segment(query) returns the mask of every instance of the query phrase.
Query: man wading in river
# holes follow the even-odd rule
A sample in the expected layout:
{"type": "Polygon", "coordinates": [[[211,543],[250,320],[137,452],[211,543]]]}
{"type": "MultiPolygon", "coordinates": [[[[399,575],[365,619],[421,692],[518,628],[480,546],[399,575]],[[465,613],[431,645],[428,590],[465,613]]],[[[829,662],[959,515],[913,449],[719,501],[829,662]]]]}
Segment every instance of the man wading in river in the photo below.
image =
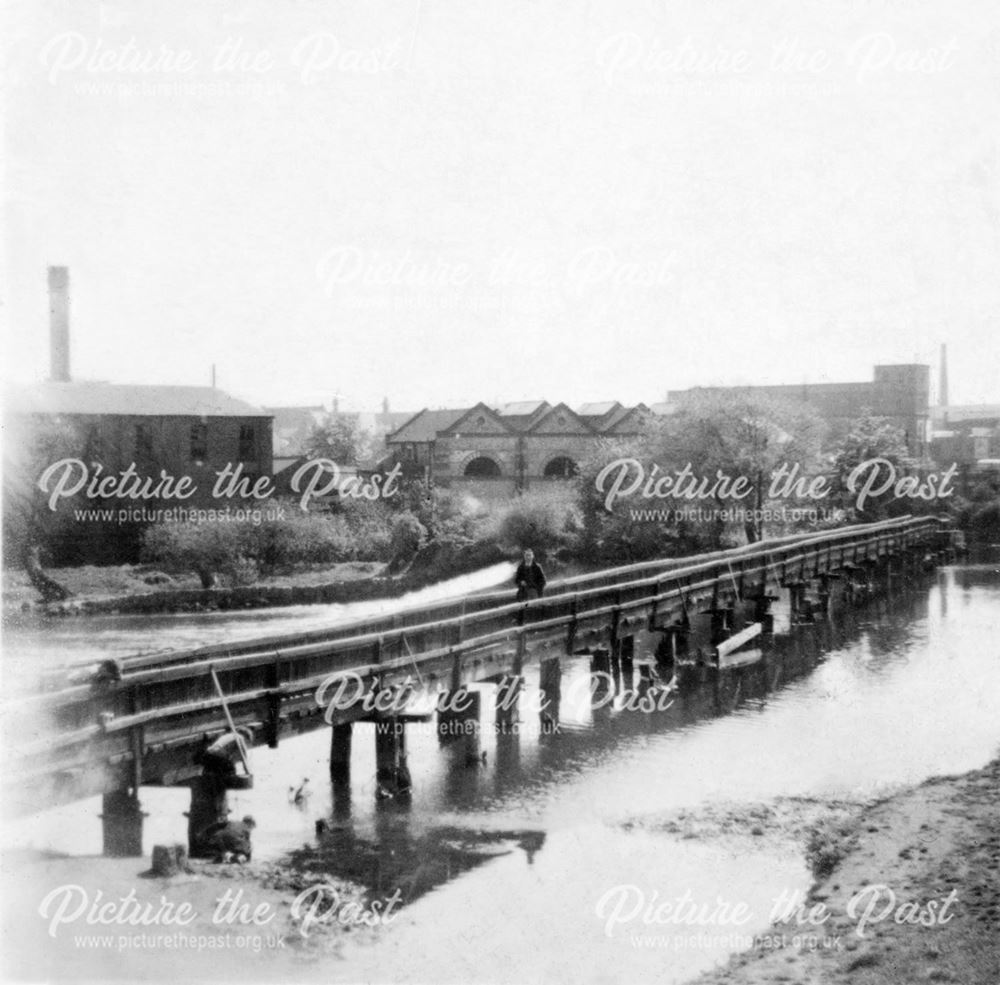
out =
{"type": "Polygon", "coordinates": [[[539,564],[535,561],[532,549],[526,549],[523,554],[523,560],[518,566],[514,579],[517,589],[517,601],[525,601],[542,596],[546,582],[545,574],[539,564]]]}

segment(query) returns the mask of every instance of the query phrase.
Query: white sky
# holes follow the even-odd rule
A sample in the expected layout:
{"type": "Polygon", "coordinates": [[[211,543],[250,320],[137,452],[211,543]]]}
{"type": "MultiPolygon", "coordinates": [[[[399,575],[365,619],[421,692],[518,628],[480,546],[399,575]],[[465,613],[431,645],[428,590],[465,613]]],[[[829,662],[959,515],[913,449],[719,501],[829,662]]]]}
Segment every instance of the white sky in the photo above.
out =
{"type": "Polygon", "coordinates": [[[309,2],[30,2],[7,6],[5,310],[10,336],[7,377],[42,380],[48,372],[46,265],[67,264],[71,272],[73,377],[149,383],[206,383],[216,362],[220,387],[257,403],[327,402],[338,391],[345,406],[373,409],[386,394],[396,410],[514,399],[656,401],[665,390],[701,384],[869,379],[875,362],[936,362],[939,343],[949,343],[951,402],[1000,401],[1000,157],[1000,4],[973,0],[686,0],[309,2]],[[212,62],[226,44],[264,61],[227,69],[212,62]]]}

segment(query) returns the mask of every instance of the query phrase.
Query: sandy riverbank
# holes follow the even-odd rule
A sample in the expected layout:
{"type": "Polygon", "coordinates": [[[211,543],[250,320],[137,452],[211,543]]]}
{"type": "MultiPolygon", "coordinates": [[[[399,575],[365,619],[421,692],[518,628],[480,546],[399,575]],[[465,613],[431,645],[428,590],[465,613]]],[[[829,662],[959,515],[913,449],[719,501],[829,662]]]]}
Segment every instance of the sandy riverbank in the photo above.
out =
{"type": "MultiPolygon", "coordinates": [[[[758,836],[791,853],[805,853],[817,877],[800,910],[823,921],[800,923],[792,916],[757,938],[757,946],[697,980],[697,985],[743,985],[855,983],[862,985],[908,985],[922,981],[993,985],[1000,980],[1000,826],[997,822],[1000,757],[982,769],[956,777],[936,778],[872,804],[792,798],[753,805],[719,805],[635,823],[676,838],[739,843],[758,836]]],[[[146,877],[148,861],[34,856],[9,856],[2,860],[5,895],[3,910],[4,978],[16,981],[61,980],[326,982],[351,978],[343,955],[346,942],[394,932],[392,926],[371,927],[356,919],[373,900],[360,886],[272,863],[222,866],[194,863],[194,872],[168,880],[146,877]],[[181,927],[168,923],[140,926],[87,922],[94,903],[120,902],[133,889],[139,901],[153,905],[188,903],[195,917],[181,927]],[[293,905],[300,892],[325,884],[339,896],[331,908],[324,897],[317,912],[331,910],[336,920],[301,931],[306,905],[293,905]],[[44,905],[47,896],[67,886],[79,886],[64,913],[72,915],[86,893],[88,908],[73,920],[51,927],[61,896],[44,905]],[[246,917],[264,907],[262,923],[247,922],[218,904],[227,892],[246,917]]]]}
{"type": "Polygon", "coordinates": [[[349,939],[378,932],[366,924],[373,902],[359,886],[318,873],[293,872],[274,863],[216,865],[197,861],[190,863],[191,872],[168,878],[150,877],[147,860],[17,854],[3,857],[2,951],[0,977],[3,981],[168,982],[296,982],[322,979],[349,939]]]}
{"type": "Polygon", "coordinates": [[[753,950],[736,956],[726,966],[698,979],[698,985],[766,985],[789,982],[804,985],[850,982],[860,985],[909,985],[924,981],[990,985],[1000,982],[1000,841],[1000,758],[986,767],[958,777],[936,778],[860,810],[834,809],[809,824],[806,840],[818,877],[804,905],[803,915],[821,904],[814,916],[823,923],[799,923],[795,918],[775,925],[753,950]]]}

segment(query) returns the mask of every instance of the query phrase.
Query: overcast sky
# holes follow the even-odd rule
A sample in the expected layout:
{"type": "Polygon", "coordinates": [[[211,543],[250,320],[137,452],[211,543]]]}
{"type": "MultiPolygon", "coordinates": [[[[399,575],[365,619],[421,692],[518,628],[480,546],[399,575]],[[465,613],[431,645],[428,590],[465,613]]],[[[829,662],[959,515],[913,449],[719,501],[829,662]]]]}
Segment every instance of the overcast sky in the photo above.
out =
{"type": "Polygon", "coordinates": [[[48,370],[46,266],[71,268],[73,377],[144,383],[207,383],[215,362],[220,387],[256,403],[326,403],[338,392],[345,406],[374,409],[385,395],[397,410],[519,399],[656,401],[669,389],[695,385],[868,379],[877,362],[936,362],[939,343],[948,343],[952,402],[1000,401],[1000,209],[997,132],[1000,115],[1000,21],[996,2],[897,0],[683,0],[312,2],[30,2],[6,7],[8,56],[5,307],[9,379],[44,379],[48,370]]]}

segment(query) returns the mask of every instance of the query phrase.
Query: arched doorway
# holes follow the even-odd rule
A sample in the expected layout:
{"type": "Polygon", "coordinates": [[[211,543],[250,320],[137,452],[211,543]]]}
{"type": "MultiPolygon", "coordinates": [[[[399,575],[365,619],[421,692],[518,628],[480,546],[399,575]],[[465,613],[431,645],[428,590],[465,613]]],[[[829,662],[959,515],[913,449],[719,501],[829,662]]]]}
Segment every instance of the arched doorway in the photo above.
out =
{"type": "Polygon", "coordinates": [[[547,463],[544,470],[544,478],[551,478],[566,479],[578,476],[579,470],[576,462],[567,456],[559,456],[547,463]]]}
{"type": "Polygon", "coordinates": [[[501,471],[499,465],[492,459],[485,456],[480,456],[471,460],[465,467],[464,472],[464,476],[474,478],[485,478],[489,479],[501,477],[501,471]]]}

